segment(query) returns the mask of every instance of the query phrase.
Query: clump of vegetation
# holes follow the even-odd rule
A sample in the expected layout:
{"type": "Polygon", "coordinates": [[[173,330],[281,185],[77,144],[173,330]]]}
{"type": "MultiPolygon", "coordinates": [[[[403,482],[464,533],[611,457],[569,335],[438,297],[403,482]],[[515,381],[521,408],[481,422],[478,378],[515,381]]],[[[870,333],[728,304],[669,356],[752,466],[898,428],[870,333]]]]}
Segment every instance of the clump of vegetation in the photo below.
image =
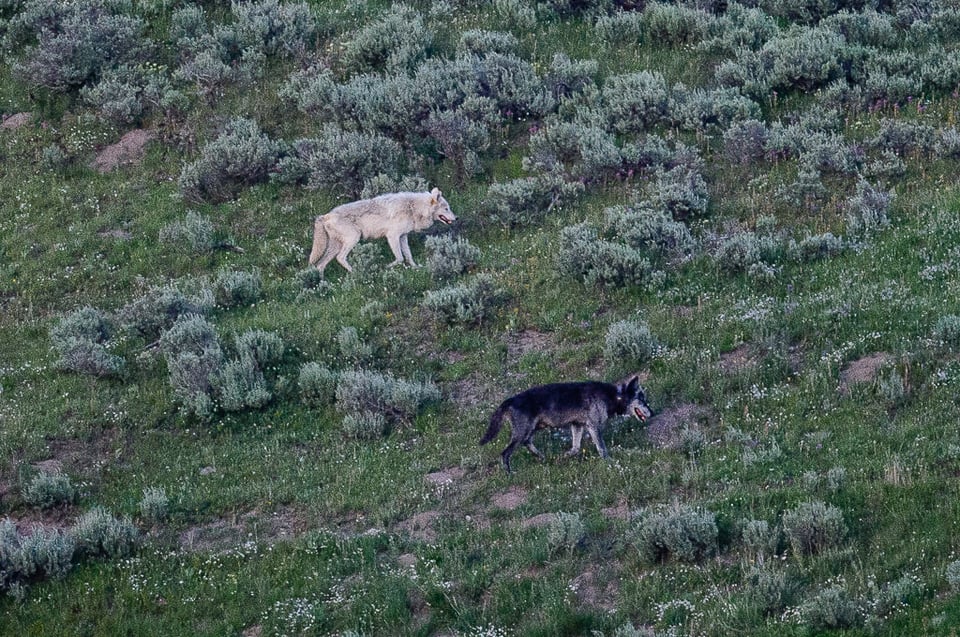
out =
{"type": "Polygon", "coordinates": [[[480,273],[461,283],[426,292],[422,305],[438,318],[450,324],[480,324],[494,312],[504,297],[503,291],[498,288],[492,276],[485,273],[480,273]]]}
{"type": "Polygon", "coordinates": [[[200,254],[210,252],[215,247],[214,234],[214,225],[208,217],[190,209],[186,214],[183,219],[175,221],[161,228],[159,235],[159,240],[164,243],[169,243],[179,247],[184,247],[190,252],[200,254]]]}
{"type": "Polygon", "coordinates": [[[551,519],[547,527],[547,545],[551,552],[562,550],[569,554],[582,542],[586,534],[586,529],[579,513],[558,512],[551,519]]]}
{"type": "Polygon", "coordinates": [[[78,557],[101,557],[113,558],[124,557],[132,553],[136,546],[138,536],[138,532],[135,526],[129,518],[117,518],[106,509],[102,507],[95,507],[80,516],[71,530],[71,534],[74,540],[78,557]]]}
{"type": "Polygon", "coordinates": [[[480,250],[466,239],[459,237],[454,238],[448,235],[435,235],[426,238],[425,245],[428,253],[427,258],[427,267],[433,277],[438,280],[449,280],[476,266],[480,258],[480,250]]]}
{"type": "Polygon", "coordinates": [[[142,520],[149,524],[154,525],[167,520],[170,515],[170,503],[165,489],[161,487],[147,487],[143,489],[141,501],[137,504],[142,520]]]}
{"type": "Polygon", "coordinates": [[[851,598],[845,588],[839,585],[831,585],[822,589],[802,603],[799,608],[800,618],[803,624],[814,630],[837,629],[851,628],[861,624],[862,618],[856,600],[851,598]]]}
{"type": "Polygon", "coordinates": [[[660,562],[671,558],[683,561],[696,562],[712,554],[717,550],[718,530],[714,513],[684,505],[676,505],[668,507],[653,507],[640,511],[634,523],[631,541],[643,558],[652,562],[660,562]]]}
{"type": "Polygon", "coordinates": [[[828,505],[820,501],[809,501],[802,504],[784,513],[782,521],[784,533],[794,554],[798,556],[814,555],[840,545],[846,534],[847,528],[843,520],[842,511],[836,507],[828,505]]]}
{"type": "Polygon", "coordinates": [[[427,404],[439,400],[441,391],[430,381],[411,381],[397,378],[391,374],[387,374],[365,370],[355,370],[340,372],[335,394],[337,405],[342,411],[355,414],[374,413],[382,415],[392,423],[409,421],[427,404]]]}
{"type": "Polygon", "coordinates": [[[613,323],[608,327],[605,338],[604,351],[604,358],[608,365],[632,369],[648,363],[659,345],[646,323],[639,321],[625,320],[613,323]]]}
{"type": "Polygon", "coordinates": [[[244,188],[266,181],[281,155],[281,145],[268,137],[254,120],[243,118],[234,118],[227,123],[218,137],[204,145],[197,160],[185,166],[181,172],[178,183],[183,197],[190,202],[222,202],[233,198],[244,188]]]}
{"type": "Polygon", "coordinates": [[[251,271],[225,270],[219,272],[213,284],[213,290],[218,306],[225,308],[253,305],[261,296],[262,290],[262,281],[259,271],[255,270],[251,271]]]}
{"type": "Polygon", "coordinates": [[[26,586],[34,580],[42,577],[51,578],[63,577],[71,568],[75,547],[72,535],[55,529],[48,530],[36,525],[30,535],[21,536],[14,523],[7,517],[0,521],[0,590],[18,599],[24,599],[26,586]]]}
{"type": "Polygon", "coordinates": [[[301,366],[298,379],[298,386],[301,398],[305,404],[315,407],[332,404],[335,398],[339,374],[316,362],[308,362],[301,366]]]}
{"type": "Polygon", "coordinates": [[[47,509],[74,502],[77,495],[76,490],[68,475],[58,471],[50,473],[41,471],[30,479],[21,489],[21,496],[27,504],[43,509],[47,509]]]}

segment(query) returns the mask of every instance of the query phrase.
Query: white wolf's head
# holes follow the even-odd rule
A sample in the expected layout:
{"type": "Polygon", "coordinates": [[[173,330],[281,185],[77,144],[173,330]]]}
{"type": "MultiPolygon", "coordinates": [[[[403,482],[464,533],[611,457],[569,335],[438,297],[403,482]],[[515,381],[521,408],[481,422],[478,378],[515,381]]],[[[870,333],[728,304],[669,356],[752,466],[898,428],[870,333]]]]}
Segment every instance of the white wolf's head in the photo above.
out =
{"type": "Polygon", "coordinates": [[[448,203],[442,195],[442,193],[438,188],[434,188],[431,192],[430,206],[431,218],[434,221],[439,221],[448,225],[457,220],[457,218],[452,212],[448,203]]]}

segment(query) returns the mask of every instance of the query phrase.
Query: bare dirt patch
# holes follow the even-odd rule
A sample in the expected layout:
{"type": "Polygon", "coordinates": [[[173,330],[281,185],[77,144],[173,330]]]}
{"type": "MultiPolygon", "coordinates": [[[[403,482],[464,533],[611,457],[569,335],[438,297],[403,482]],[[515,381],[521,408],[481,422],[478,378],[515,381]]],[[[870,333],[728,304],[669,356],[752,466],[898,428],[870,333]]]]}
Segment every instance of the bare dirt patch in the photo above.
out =
{"type": "Polygon", "coordinates": [[[512,361],[531,351],[541,352],[554,347],[553,338],[552,334],[540,332],[535,330],[526,330],[517,334],[512,334],[508,336],[506,340],[508,359],[512,361]]]}
{"type": "Polygon", "coordinates": [[[843,394],[848,394],[854,384],[871,383],[875,380],[880,369],[892,362],[894,358],[890,353],[878,352],[851,362],[840,373],[839,391],[843,394]]]}
{"type": "Polygon", "coordinates": [[[593,568],[585,571],[570,581],[569,587],[582,605],[601,609],[611,613],[615,611],[619,590],[615,579],[606,579],[600,575],[593,568]]]}
{"type": "Polygon", "coordinates": [[[756,354],[751,346],[747,344],[742,344],[733,350],[724,353],[720,355],[719,367],[722,372],[727,373],[734,373],[754,366],[759,362],[756,354]]]}
{"type": "Polygon", "coordinates": [[[23,112],[15,114],[3,118],[2,124],[0,124],[0,129],[7,130],[15,130],[28,124],[32,118],[32,113],[28,112],[23,112]]]}
{"type": "Polygon", "coordinates": [[[425,480],[435,485],[440,486],[452,484],[461,479],[465,475],[466,471],[459,467],[452,467],[450,468],[430,473],[425,476],[425,480]]]}
{"type": "Polygon", "coordinates": [[[523,520],[520,525],[523,528],[536,528],[549,525],[556,517],[556,513],[543,513],[523,520]]]}
{"type": "Polygon", "coordinates": [[[691,403],[674,406],[663,410],[650,419],[646,432],[648,439],[655,448],[678,448],[682,443],[684,430],[702,428],[701,421],[707,418],[710,412],[707,408],[691,403]]]}
{"type": "Polygon", "coordinates": [[[601,509],[601,513],[608,519],[612,519],[629,520],[631,517],[631,511],[625,500],[620,500],[616,506],[601,509]]]}
{"type": "Polygon", "coordinates": [[[307,525],[302,514],[292,509],[282,509],[271,513],[253,511],[239,515],[230,520],[224,519],[189,528],[179,536],[179,545],[184,550],[194,552],[214,552],[232,549],[249,541],[270,543],[291,539],[305,532],[307,525]]]}
{"type": "Polygon", "coordinates": [[[514,510],[527,502],[528,498],[528,493],[524,488],[513,486],[505,492],[492,495],[491,501],[494,507],[506,510],[514,510]]]}
{"type": "Polygon", "coordinates": [[[436,521],[440,515],[439,511],[432,510],[420,513],[399,523],[395,526],[395,530],[406,534],[412,538],[423,542],[432,543],[436,541],[438,536],[434,526],[436,521]]]}
{"type": "Polygon", "coordinates": [[[104,148],[91,163],[90,167],[101,173],[110,172],[123,165],[138,165],[144,157],[146,144],[156,136],[154,131],[142,129],[135,129],[125,134],[118,142],[104,148]]]}

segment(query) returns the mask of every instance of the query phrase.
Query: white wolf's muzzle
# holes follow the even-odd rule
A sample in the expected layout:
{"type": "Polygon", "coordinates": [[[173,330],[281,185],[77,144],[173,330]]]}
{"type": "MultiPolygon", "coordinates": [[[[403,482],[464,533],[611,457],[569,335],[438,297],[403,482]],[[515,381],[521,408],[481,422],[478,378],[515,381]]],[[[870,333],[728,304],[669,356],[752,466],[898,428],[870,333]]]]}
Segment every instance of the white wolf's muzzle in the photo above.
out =
{"type": "Polygon", "coordinates": [[[440,221],[445,224],[448,225],[452,224],[453,220],[442,214],[438,216],[439,221],[440,221]]]}

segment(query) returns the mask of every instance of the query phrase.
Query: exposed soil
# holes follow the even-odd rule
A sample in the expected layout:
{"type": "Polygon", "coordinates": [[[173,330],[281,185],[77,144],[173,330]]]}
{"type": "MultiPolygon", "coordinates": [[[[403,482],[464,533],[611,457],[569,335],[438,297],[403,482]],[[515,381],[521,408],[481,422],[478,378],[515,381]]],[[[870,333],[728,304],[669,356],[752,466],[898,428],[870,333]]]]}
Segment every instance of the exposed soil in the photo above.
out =
{"type": "Polygon", "coordinates": [[[263,542],[272,542],[292,539],[306,530],[307,525],[304,516],[299,512],[289,508],[269,513],[253,511],[237,516],[232,520],[223,519],[193,527],[180,534],[179,543],[181,549],[193,552],[215,552],[234,548],[248,541],[263,542]]]}
{"type": "Polygon", "coordinates": [[[601,509],[601,512],[606,518],[613,519],[629,520],[631,516],[631,511],[625,500],[620,500],[616,506],[601,509]]]}
{"type": "Polygon", "coordinates": [[[440,515],[439,511],[432,510],[420,513],[399,523],[395,527],[396,531],[404,533],[413,539],[424,542],[431,543],[436,542],[438,536],[434,526],[436,521],[440,515]]]}
{"type": "Polygon", "coordinates": [[[733,350],[720,355],[719,367],[722,372],[727,373],[737,372],[756,365],[758,361],[752,347],[747,344],[742,344],[733,350]]]}
{"type": "Polygon", "coordinates": [[[700,421],[709,415],[709,409],[695,404],[689,403],[664,409],[651,418],[646,430],[647,437],[653,446],[659,448],[676,448],[682,444],[681,434],[685,428],[697,428],[701,426],[700,421]]]}
{"type": "Polygon", "coordinates": [[[605,580],[595,569],[591,568],[585,571],[570,581],[569,586],[574,592],[578,600],[582,605],[601,609],[611,613],[616,610],[619,591],[615,578],[605,580]]]}
{"type": "Polygon", "coordinates": [[[7,130],[14,130],[23,127],[31,121],[32,117],[32,113],[28,112],[23,112],[4,117],[2,123],[0,123],[0,129],[7,130]]]}
{"type": "Polygon", "coordinates": [[[524,488],[513,486],[505,492],[492,495],[491,502],[494,507],[506,510],[514,510],[527,502],[528,498],[528,493],[524,488]]]}
{"type": "Polygon", "coordinates": [[[892,362],[894,358],[890,353],[878,352],[853,361],[841,371],[840,376],[839,390],[843,395],[850,392],[851,386],[866,383],[871,383],[875,380],[880,369],[892,362]]]}
{"type": "Polygon", "coordinates": [[[549,525],[556,517],[556,513],[543,513],[523,520],[519,525],[523,528],[535,528],[549,525]]]}
{"type": "Polygon", "coordinates": [[[110,172],[123,165],[138,165],[144,157],[146,144],[156,135],[154,131],[142,129],[134,129],[125,134],[117,143],[106,147],[98,154],[91,164],[90,167],[101,173],[110,172]]]}
{"type": "Polygon", "coordinates": [[[427,474],[424,479],[431,483],[439,486],[443,485],[452,484],[462,478],[466,472],[464,469],[457,467],[452,467],[443,470],[427,474]]]}

